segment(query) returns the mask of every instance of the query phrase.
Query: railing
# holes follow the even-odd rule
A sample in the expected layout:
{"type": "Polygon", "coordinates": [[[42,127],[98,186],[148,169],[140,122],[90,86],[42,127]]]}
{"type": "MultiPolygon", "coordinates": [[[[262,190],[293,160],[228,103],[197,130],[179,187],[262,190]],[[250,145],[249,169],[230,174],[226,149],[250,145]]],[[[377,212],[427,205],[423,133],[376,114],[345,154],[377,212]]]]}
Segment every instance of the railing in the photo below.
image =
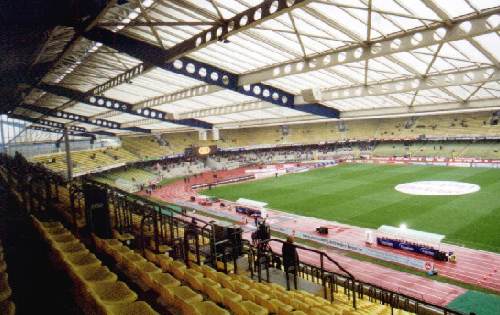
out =
{"type": "MultiPolygon", "coordinates": [[[[338,292],[339,288],[343,287],[345,293],[353,302],[353,307],[356,307],[356,298],[367,295],[369,300],[389,305],[393,308],[401,308],[419,314],[432,312],[432,314],[462,314],[459,312],[418,299],[399,292],[391,291],[373,284],[365,283],[355,279],[351,273],[325,253],[318,250],[296,245],[298,249],[317,253],[320,258],[318,265],[301,262],[298,271],[300,276],[313,282],[322,284],[325,296],[333,302],[334,298],[334,292],[338,292]],[[340,269],[344,274],[329,270],[324,265],[328,260],[340,269]]],[[[193,218],[184,211],[180,212],[171,209],[167,212],[162,212],[169,207],[160,205],[155,202],[139,196],[132,196],[125,192],[98,182],[98,185],[109,192],[110,202],[115,212],[114,220],[117,228],[126,228],[132,226],[132,215],[139,215],[141,219],[141,232],[146,228],[158,229],[155,234],[156,242],[167,241],[181,251],[185,250],[181,245],[182,236],[179,229],[190,223],[193,218]]],[[[30,212],[45,211],[51,207],[52,201],[56,200],[53,193],[58,191],[57,186],[63,184],[60,180],[38,167],[31,167],[30,163],[13,165],[13,161],[0,159],[0,169],[1,177],[12,190],[17,192],[25,206],[30,212]]],[[[258,252],[257,248],[251,245],[248,241],[244,241],[244,253],[248,256],[250,273],[254,275],[256,266],[259,281],[262,281],[262,265],[266,268],[268,274],[269,268],[273,263],[272,255],[281,256],[271,250],[258,252]]],[[[211,223],[194,217],[197,227],[197,235],[201,235],[202,245],[207,245],[206,240],[214,240],[213,229],[211,223]]],[[[227,261],[225,253],[218,253],[215,249],[211,255],[216,259],[221,258],[227,271],[227,261]]],[[[200,264],[200,248],[199,243],[193,248],[200,264]]],[[[283,243],[282,240],[273,239],[265,241],[283,243]]],[[[234,266],[238,265],[235,260],[235,255],[232,255],[234,266]]],[[[229,252],[235,249],[228,246],[229,252]]],[[[200,238],[196,237],[195,242],[199,242],[200,238]]],[[[91,184],[97,184],[92,181],[86,181],[91,184]]],[[[209,245],[215,244],[211,241],[209,245]]]]}

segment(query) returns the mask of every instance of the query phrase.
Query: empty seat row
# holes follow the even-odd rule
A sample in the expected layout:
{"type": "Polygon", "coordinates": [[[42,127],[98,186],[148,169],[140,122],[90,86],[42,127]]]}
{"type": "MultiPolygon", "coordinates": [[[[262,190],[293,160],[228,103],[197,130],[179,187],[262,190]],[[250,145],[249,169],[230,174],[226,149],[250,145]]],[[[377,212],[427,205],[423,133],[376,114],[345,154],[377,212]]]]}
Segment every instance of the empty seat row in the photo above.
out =
{"type": "Polygon", "coordinates": [[[51,250],[52,258],[58,266],[68,274],[74,285],[75,295],[77,302],[80,306],[85,314],[112,315],[138,314],[151,315],[159,314],[146,303],[142,301],[137,301],[138,295],[128,287],[124,282],[118,281],[117,275],[112,272],[93,254],[68,230],[59,222],[42,222],[32,216],[34,225],[51,250]]]}
{"type": "Polygon", "coordinates": [[[139,286],[144,286],[146,290],[153,290],[159,297],[160,302],[168,308],[177,310],[186,315],[229,315],[229,312],[217,305],[212,301],[205,299],[203,295],[199,293],[200,286],[193,285],[194,281],[189,281],[189,276],[186,276],[184,267],[181,262],[174,262],[173,259],[165,255],[151,255],[150,251],[148,257],[153,259],[153,262],[136,253],[116,239],[102,239],[94,237],[97,247],[110,256],[115,260],[118,267],[128,276],[136,281],[139,286]]]}

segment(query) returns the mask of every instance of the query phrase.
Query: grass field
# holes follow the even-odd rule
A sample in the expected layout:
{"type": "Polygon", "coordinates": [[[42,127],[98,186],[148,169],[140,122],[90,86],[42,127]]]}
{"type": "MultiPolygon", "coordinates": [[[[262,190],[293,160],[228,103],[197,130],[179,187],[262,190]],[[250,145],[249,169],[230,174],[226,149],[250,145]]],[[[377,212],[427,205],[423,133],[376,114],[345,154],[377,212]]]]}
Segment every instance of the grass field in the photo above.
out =
{"type": "Polygon", "coordinates": [[[482,169],[426,166],[406,166],[355,164],[345,164],[334,167],[244,183],[217,187],[202,193],[230,200],[235,200],[241,197],[268,202],[269,207],[287,212],[326,219],[363,227],[378,228],[381,224],[398,226],[405,222],[409,228],[446,235],[446,242],[465,245],[469,247],[500,252],[500,169],[482,169]],[[414,196],[401,193],[393,189],[397,184],[411,182],[420,180],[450,180],[461,181],[480,185],[481,191],[472,194],[459,196],[414,196]]]}

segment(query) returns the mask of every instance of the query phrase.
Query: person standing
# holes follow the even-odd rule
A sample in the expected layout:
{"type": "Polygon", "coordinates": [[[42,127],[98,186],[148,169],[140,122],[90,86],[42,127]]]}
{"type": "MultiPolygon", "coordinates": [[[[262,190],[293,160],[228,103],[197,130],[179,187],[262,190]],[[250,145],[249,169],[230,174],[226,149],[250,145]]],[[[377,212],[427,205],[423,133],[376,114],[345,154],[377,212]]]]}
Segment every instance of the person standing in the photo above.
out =
{"type": "Polygon", "coordinates": [[[290,290],[289,278],[291,273],[293,276],[294,284],[294,288],[297,289],[297,272],[299,259],[296,247],[294,243],[294,236],[288,236],[286,241],[283,245],[282,250],[283,263],[285,274],[286,280],[287,290],[290,290]]]}

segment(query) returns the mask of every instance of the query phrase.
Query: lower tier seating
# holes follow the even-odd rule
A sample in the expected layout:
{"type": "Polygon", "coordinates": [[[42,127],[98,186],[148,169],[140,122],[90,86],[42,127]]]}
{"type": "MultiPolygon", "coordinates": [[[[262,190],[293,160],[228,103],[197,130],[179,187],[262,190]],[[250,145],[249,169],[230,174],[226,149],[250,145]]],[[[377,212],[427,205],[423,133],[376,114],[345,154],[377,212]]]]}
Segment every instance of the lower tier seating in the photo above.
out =
{"type": "Polygon", "coordinates": [[[127,286],[124,282],[118,281],[117,275],[111,272],[107,267],[103,266],[101,261],[93,254],[68,230],[59,222],[42,222],[32,216],[34,225],[51,250],[52,256],[57,266],[61,266],[62,270],[67,273],[72,281],[76,300],[79,305],[85,314],[110,315],[140,314],[143,315],[154,315],[159,314],[144,302],[137,301],[138,295],[127,286]]]}
{"type": "Polygon", "coordinates": [[[245,275],[237,274],[226,274],[218,271],[207,265],[198,265],[191,262],[187,265],[164,254],[155,254],[146,249],[144,257],[126,246],[116,239],[101,239],[94,236],[96,246],[99,250],[113,258],[119,268],[132,279],[147,290],[151,290],[156,293],[163,304],[184,315],[215,315],[222,314],[249,315],[253,314],[262,315],[272,314],[283,315],[316,315],[331,314],[336,315],[373,314],[388,315],[394,313],[403,315],[411,313],[400,310],[392,310],[388,305],[384,305],[359,298],[357,310],[353,308],[348,297],[341,293],[335,293],[334,304],[324,298],[305,291],[288,291],[280,285],[273,283],[260,283],[245,275]]]}
{"type": "Polygon", "coordinates": [[[12,290],[9,284],[7,266],[4,255],[5,256],[2,244],[0,241],[0,314],[5,315],[15,315],[15,304],[11,300],[12,290]]]}

